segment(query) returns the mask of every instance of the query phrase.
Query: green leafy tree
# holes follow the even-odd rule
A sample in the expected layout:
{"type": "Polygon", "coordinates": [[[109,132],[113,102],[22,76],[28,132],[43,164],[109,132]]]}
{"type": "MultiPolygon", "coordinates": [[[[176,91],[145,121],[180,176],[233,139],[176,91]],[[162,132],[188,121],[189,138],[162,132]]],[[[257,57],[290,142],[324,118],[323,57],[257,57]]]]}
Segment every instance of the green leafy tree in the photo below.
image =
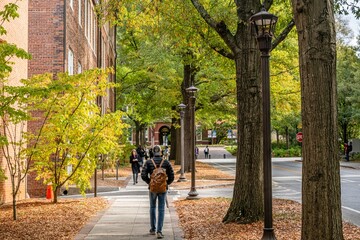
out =
{"type": "MultiPolygon", "coordinates": [[[[233,198],[229,209],[224,219],[225,222],[232,222],[247,223],[259,220],[263,215],[263,182],[258,180],[262,178],[262,137],[261,108],[262,99],[261,92],[261,83],[259,63],[260,61],[260,54],[257,49],[255,37],[250,34],[249,18],[256,12],[260,10],[261,6],[260,2],[254,1],[234,1],[232,4],[225,1],[220,2],[191,0],[192,4],[209,27],[209,31],[213,33],[211,43],[213,49],[222,55],[234,61],[236,76],[238,148],[242,150],[237,152],[237,167],[238,171],[236,175],[233,198]]],[[[291,30],[294,25],[293,21],[288,17],[284,17],[283,22],[284,30],[273,43],[274,48],[284,39],[291,30]]],[[[273,2],[268,0],[265,4],[265,8],[269,9],[273,2]]],[[[290,12],[289,6],[283,6],[282,12],[290,12]]]]}
{"type": "Polygon", "coordinates": [[[337,26],[338,33],[337,36],[337,84],[338,82],[337,95],[338,117],[339,133],[342,143],[348,142],[348,138],[355,138],[359,136],[360,130],[359,126],[360,120],[359,103],[360,85],[359,81],[360,77],[360,60],[356,51],[356,47],[350,46],[348,45],[349,41],[349,36],[352,34],[345,21],[338,17],[337,26]]]}
{"type": "Polygon", "coordinates": [[[46,184],[52,183],[54,196],[54,203],[56,203],[58,190],[63,186],[70,184],[76,184],[82,193],[90,186],[90,179],[96,166],[96,158],[98,154],[107,154],[118,147],[118,140],[124,126],[121,122],[121,115],[120,111],[103,115],[96,103],[97,96],[106,96],[106,89],[115,86],[107,81],[109,72],[97,69],[72,76],[63,73],[57,74],[57,79],[53,80],[51,74],[35,76],[28,80],[24,80],[24,85],[29,88],[41,90],[41,95],[29,95],[26,100],[29,111],[38,111],[42,113],[40,117],[41,125],[39,131],[34,133],[28,133],[27,139],[32,145],[27,150],[26,155],[31,157],[34,162],[34,168],[37,173],[37,179],[43,179],[46,184]]]}

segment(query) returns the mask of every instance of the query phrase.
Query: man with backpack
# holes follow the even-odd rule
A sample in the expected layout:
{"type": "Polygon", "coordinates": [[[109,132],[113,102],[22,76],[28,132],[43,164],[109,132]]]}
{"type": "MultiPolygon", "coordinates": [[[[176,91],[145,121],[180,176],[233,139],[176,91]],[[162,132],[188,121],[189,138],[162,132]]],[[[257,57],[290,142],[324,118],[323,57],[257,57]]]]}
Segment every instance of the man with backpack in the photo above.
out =
{"type": "Polygon", "coordinates": [[[146,161],[143,168],[141,175],[142,179],[149,185],[150,213],[150,234],[155,235],[156,233],[158,239],[164,238],[162,231],[164,219],[166,198],[168,186],[174,181],[174,172],[170,162],[168,160],[161,158],[161,147],[157,145],[153,150],[154,158],[146,161]],[[156,203],[158,199],[158,220],[156,226],[156,203]]]}

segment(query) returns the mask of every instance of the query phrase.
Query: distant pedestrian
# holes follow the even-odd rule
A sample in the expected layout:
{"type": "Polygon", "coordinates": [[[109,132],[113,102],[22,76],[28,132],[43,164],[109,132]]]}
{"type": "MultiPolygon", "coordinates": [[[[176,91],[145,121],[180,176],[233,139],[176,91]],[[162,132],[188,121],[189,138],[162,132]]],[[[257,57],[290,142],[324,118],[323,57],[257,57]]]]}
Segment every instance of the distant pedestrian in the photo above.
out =
{"type": "Polygon", "coordinates": [[[154,155],[153,154],[153,150],[151,147],[149,150],[149,155],[150,159],[152,159],[154,155]]]}
{"type": "Polygon", "coordinates": [[[196,145],[195,150],[195,159],[197,159],[199,154],[199,149],[196,145]]]}
{"type": "Polygon", "coordinates": [[[205,158],[206,159],[210,158],[209,157],[209,149],[207,145],[204,150],[205,158]]]}
{"type": "Polygon", "coordinates": [[[145,151],[141,145],[140,144],[136,150],[137,153],[139,158],[138,160],[139,160],[140,167],[142,167],[145,159],[145,151]]]}
{"type": "Polygon", "coordinates": [[[169,153],[170,155],[169,147],[167,146],[165,146],[165,149],[163,151],[163,156],[165,160],[169,160],[169,153]]]}
{"type": "Polygon", "coordinates": [[[351,160],[350,159],[350,154],[352,150],[352,142],[350,142],[350,143],[345,145],[346,160],[347,161],[351,160]]]}
{"type": "Polygon", "coordinates": [[[130,156],[130,161],[132,169],[133,177],[133,184],[134,186],[137,182],[138,184],[138,175],[140,172],[140,163],[139,163],[137,151],[134,148],[130,156]]]}
{"type": "MultiPolygon", "coordinates": [[[[155,235],[156,233],[158,239],[164,238],[164,235],[162,233],[164,219],[165,213],[165,205],[166,201],[167,191],[163,193],[157,193],[149,191],[150,207],[150,235],[155,235]],[[158,214],[157,225],[156,222],[156,203],[158,199],[158,214]]],[[[161,157],[161,147],[157,145],[153,148],[154,158],[150,159],[145,162],[144,167],[141,174],[142,179],[148,184],[150,184],[151,179],[153,171],[157,168],[160,167],[166,170],[167,179],[166,182],[166,189],[168,189],[168,186],[173,182],[174,178],[174,174],[173,169],[170,162],[166,160],[161,157]]]]}

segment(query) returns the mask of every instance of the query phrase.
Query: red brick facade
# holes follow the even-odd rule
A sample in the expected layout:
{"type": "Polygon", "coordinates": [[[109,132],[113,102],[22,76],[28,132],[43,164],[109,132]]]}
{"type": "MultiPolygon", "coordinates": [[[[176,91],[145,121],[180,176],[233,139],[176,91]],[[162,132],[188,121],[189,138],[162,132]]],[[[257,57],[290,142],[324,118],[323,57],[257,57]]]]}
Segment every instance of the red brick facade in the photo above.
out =
{"type": "MultiPolygon", "coordinates": [[[[91,0],[29,0],[29,51],[32,55],[32,60],[29,61],[29,77],[46,72],[50,72],[54,74],[66,71],[76,74],[85,70],[100,67],[111,67],[115,62],[115,44],[114,29],[106,25],[101,27],[100,33],[97,25],[96,15],[94,11],[94,7],[95,1],[91,0]]],[[[46,190],[46,186],[40,181],[35,180],[36,175],[33,173],[28,176],[28,192],[31,197],[41,197],[45,196],[46,190]]],[[[114,91],[109,89],[110,97],[101,100],[101,105],[106,109],[114,110],[114,91]]],[[[39,129],[39,122],[32,121],[28,125],[28,130],[34,132],[39,129]]],[[[114,76],[109,76],[109,81],[114,81],[114,76]]]]}
{"type": "MultiPolygon", "coordinates": [[[[27,1],[20,1],[16,2],[19,8],[17,10],[19,17],[10,20],[9,22],[7,21],[2,22],[1,25],[7,30],[6,34],[1,36],[0,42],[5,41],[9,43],[14,44],[18,47],[27,50],[28,48],[28,37],[26,33],[28,32],[28,5],[27,1]]],[[[7,83],[8,85],[17,86],[21,85],[20,80],[27,78],[28,74],[27,70],[28,62],[26,59],[20,59],[13,56],[10,61],[14,63],[13,67],[13,71],[9,75],[7,83]]],[[[12,202],[12,185],[10,175],[4,154],[0,149],[0,168],[4,170],[7,178],[6,180],[0,181],[0,205],[5,202],[12,202]]],[[[26,181],[21,181],[19,189],[16,199],[19,200],[26,198],[26,181]]],[[[19,128],[15,128],[14,124],[10,123],[9,126],[12,136],[21,136],[19,128]]],[[[15,3],[11,0],[0,0],[0,9],[3,10],[4,6],[9,3],[15,3]]],[[[11,152],[7,154],[11,156],[11,152]]],[[[26,129],[26,124],[24,125],[25,129],[26,129]]],[[[2,136],[4,136],[2,131],[2,136]]]]}

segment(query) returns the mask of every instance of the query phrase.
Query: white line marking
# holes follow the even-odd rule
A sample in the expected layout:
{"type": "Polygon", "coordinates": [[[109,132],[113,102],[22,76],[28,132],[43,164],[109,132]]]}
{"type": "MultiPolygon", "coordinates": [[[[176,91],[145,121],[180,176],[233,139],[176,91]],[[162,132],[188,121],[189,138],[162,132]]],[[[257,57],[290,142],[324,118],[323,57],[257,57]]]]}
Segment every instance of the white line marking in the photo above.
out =
{"type": "Polygon", "coordinates": [[[360,214],[360,211],[347,207],[343,206],[341,207],[347,210],[352,211],[356,213],[360,214]]]}

